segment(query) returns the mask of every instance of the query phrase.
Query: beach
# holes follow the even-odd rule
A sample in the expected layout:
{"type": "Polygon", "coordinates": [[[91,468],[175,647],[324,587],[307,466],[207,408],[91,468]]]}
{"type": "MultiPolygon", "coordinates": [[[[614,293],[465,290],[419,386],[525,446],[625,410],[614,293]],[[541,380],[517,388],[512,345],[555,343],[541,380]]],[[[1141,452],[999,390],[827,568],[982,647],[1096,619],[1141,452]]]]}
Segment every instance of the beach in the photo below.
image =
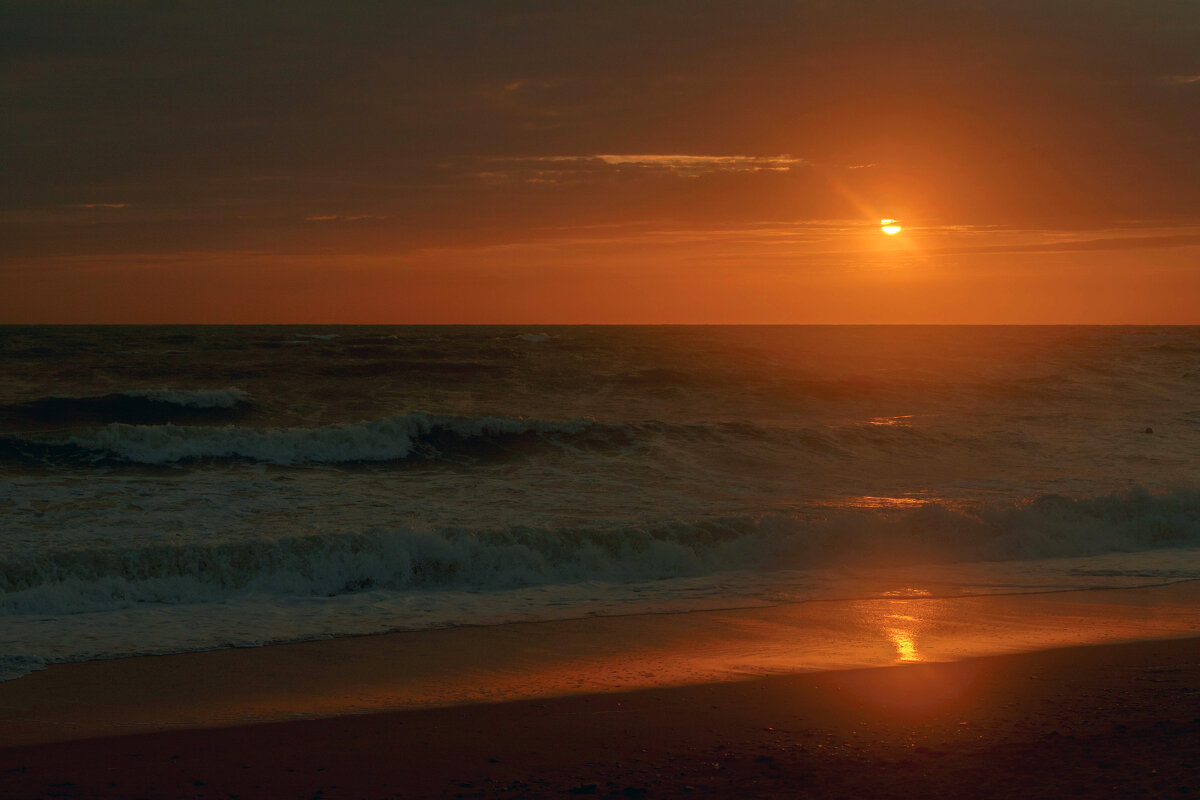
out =
{"type": "Polygon", "coordinates": [[[916,617],[909,644],[899,649],[883,607],[861,608],[857,628],[838,604],[813,603],[760,609],[548,622],[346,638],[323,642],[61,665],[0,686],[0,797],[302,797],[306,798],[622,796],[627,797],[843,797],[1184,796],[1200,787],[1200,641],[1196,583],[1142,589],[885,602],[897,616],[916,617]],[[862,644],[874,624],[880,647],[862,644]]]}
{"type": "Polygon", "coordinates": [[[2,2],[0,270],[0,800],[397,800],[401,798],[963,798],[1181,798],[1200,787],[1200,2],[522,2],[176,3],[2,2]]]}
{"type": "Polygon", "coordinates": [[[1200,493],[1195,484],[1198,328],[693,327],[186,326],[31,328],[2,330],[0,405],[0,799],[61,798],[713,797],[1178,796],[1191,787],[1200,656],[1200,493]]]}

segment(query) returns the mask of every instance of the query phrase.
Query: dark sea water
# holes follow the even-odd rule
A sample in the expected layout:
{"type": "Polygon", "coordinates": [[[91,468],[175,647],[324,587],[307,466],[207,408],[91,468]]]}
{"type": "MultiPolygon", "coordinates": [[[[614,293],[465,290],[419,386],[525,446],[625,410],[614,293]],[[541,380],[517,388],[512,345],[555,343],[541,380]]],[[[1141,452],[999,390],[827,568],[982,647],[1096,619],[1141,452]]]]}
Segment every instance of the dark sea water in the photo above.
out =
{"type": "Polygon", "coordinates": [[[190,650],[450,625],[743,606],[836,597],[949,595],[1150,584],[1200,576],[1200,328],[1139,327],[7,327],[0,332],[0,676],[12,677],[46,662],[190,650]]]}

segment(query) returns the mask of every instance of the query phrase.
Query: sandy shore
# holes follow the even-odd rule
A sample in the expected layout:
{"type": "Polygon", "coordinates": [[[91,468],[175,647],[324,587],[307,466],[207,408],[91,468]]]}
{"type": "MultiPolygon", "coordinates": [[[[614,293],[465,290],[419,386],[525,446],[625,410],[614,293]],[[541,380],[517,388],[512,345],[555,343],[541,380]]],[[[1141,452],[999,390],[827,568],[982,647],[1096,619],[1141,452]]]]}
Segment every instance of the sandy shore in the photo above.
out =
{"type": "Polygon", "coordinates": [[[1063,649],[948,663],[768,677],[740,682],[385,713],[225,728],[210,728],[12,748],[0,751],[0,796],[7,798],[355,798],[446,797],[1185,797],[1200,792],[1200,639],[1063,649]]]}
{"type": "Polygon", "coordinates": [[[1153,589],[1015,597],[863,601],[838,607],[815,604],[733,612],[596,620],[403,634],[277,647],[66,665],[0,685],[0,797],[212,798],[561,797],[592,795],[614,797],[1181,797],[1200,792],[1200,638],[1129,639],[1196,636],[1200,614],[1195,583],[1153,589]],[[1095,641],[1124,642],[1001,655],[992,653],[1095,641]],[[894,666],[851,669],[856,661],[894,666]]]}

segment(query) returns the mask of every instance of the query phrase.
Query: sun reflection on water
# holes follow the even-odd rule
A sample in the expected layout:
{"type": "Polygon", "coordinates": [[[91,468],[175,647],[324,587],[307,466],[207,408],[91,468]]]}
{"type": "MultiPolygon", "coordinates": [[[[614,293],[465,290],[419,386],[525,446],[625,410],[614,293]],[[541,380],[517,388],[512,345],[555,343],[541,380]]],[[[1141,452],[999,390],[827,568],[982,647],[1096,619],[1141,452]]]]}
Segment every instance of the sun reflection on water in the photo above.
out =
{"type": "MultiPolygon", "coordinates": [[[[882,597],[895,598],[917,598],[932,597],[932,593],[928,590],[914,587],[906,587],[906,588],[882,592],[882,597]]],[[[916,618],[905,616],[904,619],[915,620],[916,618]]]]}
{"type": "Polygon", "coordinates": [[[885,618],[884,632],[896,650],[897,654],[897,660],[901,662],[920,662],[925,660],[918,649],[916,635],[923,622],[920,618],[907,614],[889,614],[885,618]]]}
{"type": "Polygon", "coordinates": [[[867,419],[867,424],[875,426],[892,427],[912,427],[913,414],[902,415],[877,417],[867,419]]]}
{"type": "MultiPolygon", "coordinates": [[[[917,634],[925,622],[918,616],[899,614],[889,614],[883,618],[883,632],[888,638],[896,650],[896,661],[911,663],[925,660],[917,648],[917,634]]],[[[904,594],[909,597],[929,596],[923,589],[905,589],[904,594]]],[[[911,609],[911,603],[905,603],[904,609],[911,609]]]]}
{"type": "Polygon", "coordinates": [[[922,659],[917,651],[916,644],[910,633],[900,629],[889,629],[888,634],[897,651],[897,659],[902,662],[920,662],[922,659]]]}
{"type": "Polygon", "coordinates": [[[914,497],[910,496],[896,497],[863,495],[845,499],[841,505],[848,508],[880,509],[921,507],[933,501],[930,497],[914,497]]]}

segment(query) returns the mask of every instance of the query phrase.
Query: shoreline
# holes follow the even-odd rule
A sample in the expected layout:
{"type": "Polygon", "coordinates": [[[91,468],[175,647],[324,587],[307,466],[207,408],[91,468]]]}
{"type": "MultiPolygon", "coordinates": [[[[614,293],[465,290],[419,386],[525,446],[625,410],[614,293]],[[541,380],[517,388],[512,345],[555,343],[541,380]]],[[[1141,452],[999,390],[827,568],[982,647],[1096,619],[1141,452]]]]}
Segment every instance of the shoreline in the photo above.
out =
{"type": "Polygon", "coordinates": [[[78,798],[197,797],[246,798],[555,797],[582,795],[619,798],[726,797],[1135,797],[1187,796],[1200,789],[1200,637],[1062,648],[947,662],[766,676],[734,681],[265,723],[126,735],[0,749],[0,796],[78,798]]]}
{"type": "Polygon", "coordinates": [[[817,602],[715,611],[587,618],[382,634],[287,644],[52,665],[0,685],[0,748],[193,728],[223,728],[288,720],[334,717],[740,681],[768,676],[966,659],[1071,646],[1200,636],[1200,580],[1149,587],[946,598],[903,598],[817,602]]]}

